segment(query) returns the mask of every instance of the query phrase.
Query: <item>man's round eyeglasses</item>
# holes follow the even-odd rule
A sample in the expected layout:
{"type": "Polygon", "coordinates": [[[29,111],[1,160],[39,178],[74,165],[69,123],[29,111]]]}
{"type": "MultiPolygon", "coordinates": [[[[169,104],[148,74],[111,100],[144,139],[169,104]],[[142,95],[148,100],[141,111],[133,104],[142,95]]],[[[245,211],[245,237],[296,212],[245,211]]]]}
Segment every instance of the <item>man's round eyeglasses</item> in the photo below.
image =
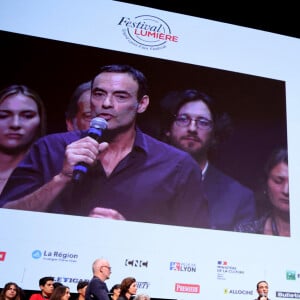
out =
{"type": "Polygon", "coordinates": [[[110,271],[111,269],[111,267],[107,266],[103,266],[101,267],[105,267],[109,269],[110,271]]]}
{"type": "Polygon", "coordinates": [[[181,115],[175,115],[175,124],[181,127],[188,127],[191,123],[193,121],[195,122],[196,126],[198,129],[211,130],[213,127],[213,121],[203,117],[195,118],[191,118],[190,116],[183,114],[181,115]]]}

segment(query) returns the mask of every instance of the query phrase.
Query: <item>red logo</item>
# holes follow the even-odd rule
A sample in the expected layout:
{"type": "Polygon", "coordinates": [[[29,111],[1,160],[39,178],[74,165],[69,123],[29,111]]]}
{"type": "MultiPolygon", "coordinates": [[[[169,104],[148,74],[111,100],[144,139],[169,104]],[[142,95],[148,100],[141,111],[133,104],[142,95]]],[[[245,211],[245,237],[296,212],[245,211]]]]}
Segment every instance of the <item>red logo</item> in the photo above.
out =
{"type": "Polygon", "coordinates": [[[190,284],[176,283],[175,286],[175,292],[192,293],[200,293],[200,285],[198,284],[190,284]]]}
{"type": "Polygon", "coordinates": [[[1,252],[0,250],[0,261],[4,261],[5,260],[6,252],[1,252]]]}

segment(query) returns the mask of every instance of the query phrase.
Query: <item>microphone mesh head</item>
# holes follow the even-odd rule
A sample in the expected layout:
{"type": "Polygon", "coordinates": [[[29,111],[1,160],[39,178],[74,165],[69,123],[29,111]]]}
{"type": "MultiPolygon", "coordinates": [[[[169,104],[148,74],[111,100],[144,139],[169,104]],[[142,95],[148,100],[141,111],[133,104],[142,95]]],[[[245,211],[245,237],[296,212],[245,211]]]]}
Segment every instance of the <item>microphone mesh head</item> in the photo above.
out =
{"type": "Polygon", "coordinates": [[[98,117],[94,118],[93,118],[90,123],[90,127],[98,129],[102,129],[103,130],[107,128],[107,121],[105,119],[98,117]]]}

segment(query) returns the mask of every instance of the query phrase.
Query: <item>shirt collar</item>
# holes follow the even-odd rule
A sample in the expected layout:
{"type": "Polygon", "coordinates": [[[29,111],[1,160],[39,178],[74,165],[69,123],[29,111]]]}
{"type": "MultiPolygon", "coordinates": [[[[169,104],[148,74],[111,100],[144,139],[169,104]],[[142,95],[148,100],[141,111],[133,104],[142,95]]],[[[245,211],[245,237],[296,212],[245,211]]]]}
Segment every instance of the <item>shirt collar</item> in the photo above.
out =
{"type": "Polygon", "coordinates": [[[202,180],[204,180],[208,167],[209,164],[207,160],[206,163],[203,169],[202,170],[202,180]]]}

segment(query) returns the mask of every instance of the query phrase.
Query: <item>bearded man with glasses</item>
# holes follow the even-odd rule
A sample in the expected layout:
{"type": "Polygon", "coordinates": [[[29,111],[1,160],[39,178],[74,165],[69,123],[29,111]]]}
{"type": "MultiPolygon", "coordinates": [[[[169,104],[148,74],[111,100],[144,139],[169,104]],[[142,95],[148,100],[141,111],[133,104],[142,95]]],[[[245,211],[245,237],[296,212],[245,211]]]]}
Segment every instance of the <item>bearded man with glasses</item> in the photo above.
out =
{"type": "Polygon", "coordinates": [[[228,114],[219,110],[214,99],[203,92],[193,89],[189,89],[181,91],[173,91],[167,94],[161,101],[162,115],[162,140],[190,154],[198,163],[199,169],[202,173],[204,192],[208,202],[211,229],[226,230],[233,231],[236,223],[240,223],[254,218],[256,213],[255,200],[253,191],[243,185],[217,168],[211,163],[210,159],[214,154],[218,144],[226,139],[230,134],[232,130],[231,121],[228,114]]]}

